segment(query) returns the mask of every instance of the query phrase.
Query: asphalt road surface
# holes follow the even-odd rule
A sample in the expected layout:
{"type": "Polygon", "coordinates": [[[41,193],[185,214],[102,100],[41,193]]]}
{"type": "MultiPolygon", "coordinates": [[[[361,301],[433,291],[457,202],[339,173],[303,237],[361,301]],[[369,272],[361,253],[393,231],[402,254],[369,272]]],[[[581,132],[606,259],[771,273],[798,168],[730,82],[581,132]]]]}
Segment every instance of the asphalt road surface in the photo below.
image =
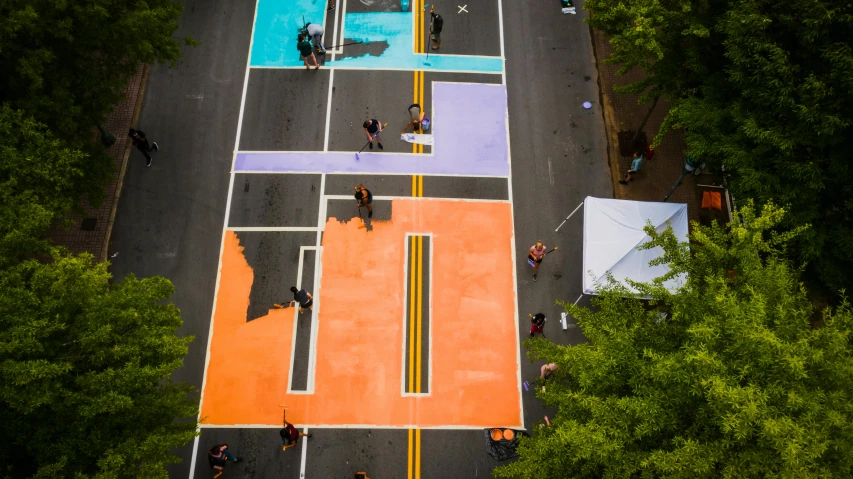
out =
{"type": "Polygon", "coordinates": [[[425,57],[424,26],[429,19],[413,1],[418,16],[400,13],[400,3],[388,0],[348,0],[314,23],[326,23],[325,44],[363,41],[326,52],[319,72],[299,67],[292,21],[304,11],[321,18],[326,6],[317,0],[241,2],[234,0],[187,0],[178,33],[200,40],[174,68],[152,67],[139,124],[160,147],[150,168],[132,152],[114,229],[113,275],[165,276],[175,284],[174,301],[185,319],[181,333],[195,336],[184,366],[174,377],[206,390],[200,439],[177,452],[184,462],[169,469],[173,478],[212,478],[205,451],[214,444],[227,442],[244,462],[229,466],[224,477],[352,478],[355,471],[366,471],[371,478],[486,478],[499,463],[486,454],[484,426],[505,426],[529,430],[549,412],[519,383],[537,378],[540,364],[529,361],[520,342],[528,337],[528,313],[546,313],[548,340],[570,345],[584,341],[578,329],[560,330],[558,300],[574,302],[580,295],[582,276],[582,216],[580,212],[556,233],[555,228],[587,196],[612,197],[594,54],[580,1],[577,15],[561,15],[559,1],[468,0],[435,7],[444,19],[441,49],[425,57]],[[344,351],[356,368],[360,361],[401,362],[403,376],[386,391],[385,384],[354,381],[328,385],[327,377],[347,377],[337,352],[318,347],[343,340],[329,337],[329,326],[346,320],[359,328],[346,333],[350,343],[389,332],[402,340],[402,353],[388,358],[376,347],[344,351]],[[399,256],[401,295],[372,289],[372,278],[337,267],[355,255],[369,270],[373,248],[399,256]],[[459,344],[472,363],[508,353],[489,349],[492,338],[511,338],[510,371],[467,370],[465,359],[450,373],[437,355],[444,344],[459,344]],[[395,137],[408,119],[406,107],[416,101],[432,116],[436,146],[413,147],[395,137]],[[360,123],[372,117],[386,123],[382,154],[366,149],[350,172],[328,159],[339,153],[353,156],[367,141],[360,123]],[[313,435],[288,451],[281,451],[279,401],[266,401],[280,380],[290,420],[313,435]],[[448,389],[459,388],[458,400],[444,401],[447,422],[427,410],[381,411],[386,401],[426,401],[448,389]],[[475,313],[450,328],[466,336],[440,336],[443,324],[456,319],[441,308],[443,301],[499,319],[502,304],[510,304],[509,323],[488,323],[475,313]],[[297,283],[315,294],[315,309],[298,315],[295,308],[271,312],[272,304],[290,300],[289,287],[297,283]],[[560,250],[548,256],[534,283],[525,252],[537,239],[560,250]],[[262,365],[258,345],[273,336],[285,343],[281,370],[262,365]],[[496,375],[513,381],[484,397],[444,379],[470,382],[496,375]],[[407,218],[429,231],[410,228],[396,247],[368,243],[407,218]],[[458,173],[469,159],[453,157],[455,146],[483,152],[482,174],[458,173]],[[364,183],[374,194],[374,217],[354,205],[352,186],[364,183]],[[505,403],[518,404],[517,423],[485,424],[505,403]],[[377,309],[362,310],[345,293],[352,279],[377,309]],[[470,106],[477,94],[502,92],[505,84],[506,104],[470,106]],[[399,329],[370,323],[392,308],[404,314],[399,329]],[[233,320],[233,330],[219,337],[211,331],[214,321],[233,320]],[[380,158],[394,158],[394,169],[413,165],[411,174],[382,169],[380,158]],[[334,252],[354,233],[362,250],[334,252]],[[237,152],[262,152],[257,163],[240,163],[237,152]],[[467,119],[449,133],[450,110],[467,119]],[[509,156],[500,153],[506,134],[508,124],[509,156]],[[508,121],[489,112],[507,107],[508,121]],[[490,287],[511,284],[510,296],[490,287]],[[441,241],[457,233],[462,240],[450,245],[441,241]],[[502,231],[502,207],[512,214],[502,231]],[[272,411],[256,415],[256,403],[272,411]],[[455,90],[454,85],[474,85],[472,90],[455,90]],[[350,301],[355,311],[335,308],[350,301]],[[245,337],[241,328],[256,328],[245,337]]]}

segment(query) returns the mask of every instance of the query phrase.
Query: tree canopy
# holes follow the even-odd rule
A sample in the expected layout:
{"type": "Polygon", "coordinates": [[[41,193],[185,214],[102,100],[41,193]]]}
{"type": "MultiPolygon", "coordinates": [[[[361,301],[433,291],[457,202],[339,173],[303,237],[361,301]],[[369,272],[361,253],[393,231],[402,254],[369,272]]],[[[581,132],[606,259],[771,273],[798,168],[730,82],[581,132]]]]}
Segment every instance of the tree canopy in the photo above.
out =
{"type": "Polygon", "coordinates": [[[588,308],[564,304],[566,311],[574,316],[589,342],[573,346],[561,346],[539,338],[528,341],[530,359],[557,362],[558,368],[544,390],[536,388],[538,397],[559,410],[549,427],[533,427],[532,438],[521,438],[518,461],[495,469],[495,476],[514,478],[677,478],[850,477],[853,472],[853,432],[849,426],[853,412],[853,312],[845,300],[838,308],[816,312],[797,278],[799,272],[783,258],[784,248],[796,233],[776,233],[784,213],[769,204],[757,217],[747,208],[727,229],[694,225],[691,247],[679,243],[670,230],[659,234],[651,227],[645,229],[652,239],[648,247],[662,246],[666,253],[657,261],[671,263],[670,275],[687,274],[686,285],[673,294],[658,281],[652,284],[631,284],[651,301],[632,298],[625,287],[612,282],[588,308]]]}
{"type": "Polygon", "coordinates": [[[609,60],[623,65],[622,72],[638,66],[649,76],[636,84],[624,86],[620,91],[642,94],[641,102],[655,95],[665,95],[672,107],[655,141],[672,128],[684,128],[688,155],[711,166],[726,167],[734,196],[764,204],[771,201],[787,207],[786,227],[812,224],[790,251],[797,262],[808,262],[808,271],[831,290],[841,290],[853,281],[853,189],[849,181],[853,168],[848,140],[853,130],[853,5],[843,0],[799,0],[793,3],[736,0],[664,3],[648,0],[593,0],[585,4],[593,13],[589,23],[609,35],[615,52],[609,60]]]}
{"type": "Polygon", "coordinates": [[[93,129],[122,97],[122,91],[141,63],[173,62],[180,56],[179,43],[173,37],[182,8],[171,0],[58,0],[52,1],[4,0],[0,5],[0,164],[0,416],[0,477],[67,478],[167,477],[164,465],[178,460],[169,450],[187,443],[195,435],[198,410],[189,386],[170,382],[171,374],[181,366],[191,338],[175,335],[182,323],[178,309],[167,301],[174,289],[165,278],[136,279],[133,275],[112,283],[107,263],[94,264],[91,254],[72,256],[43,238],[49,227],[72,208],[98,203],[112,174],[112,161],[93,140],[93,129]]]}
{"type": "Polygon", "coordinates": [[[106,263],[94,264],[91,255],[69,256],[55,250],[51,262],[26,260],[0,271],[0,434],[4,447],[0,449],[0,477],[78,478],[167,477],[164,465],[178,460],[169,449],[183,445],[194,437],[198,410],[189,386],[171,383],[169,377],[182,363],[192,337],[175,336],[182,322],[176,306],[163,302],[174,292],[171,283],[163,278],[136,279],[133,275],[111,285],[106,263]]]}
{"type": "MultiPolygon", "coordinates": [[[[92,140],[92,131],[122,98],[123,90],[141,63],[173,62],[180,57],[180,43],[173,38],[182,8],[172,0],[60,0],[54,1],[4,0],[0,5],[0,65],[0,104],[5,103],[50,130],[62,149],[81,150],[90,155],[82,177],[76,177],[74,199],[84,196],[96,204],[101,200],[104,187],[114,174],[111,160],[92,140]]],[[[118,135],[126,132],[112,132],[118,135]]]]}

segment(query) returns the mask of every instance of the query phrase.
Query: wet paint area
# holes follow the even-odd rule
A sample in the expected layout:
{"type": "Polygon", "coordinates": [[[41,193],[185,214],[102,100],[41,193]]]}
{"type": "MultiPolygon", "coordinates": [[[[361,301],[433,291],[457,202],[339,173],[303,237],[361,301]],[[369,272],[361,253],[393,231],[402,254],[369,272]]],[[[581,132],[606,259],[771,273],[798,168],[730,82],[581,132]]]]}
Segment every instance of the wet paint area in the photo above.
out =
{"type": "Polygon", "coordinates": [[[304,66],[297,48],[297,35],[304,22],[324,25],[324,45],[334,47],[333,42],[347,46],[330,49],[339,54],[333,59],[330,53],[319,55],[319,61],[327,68],[440,71],[501,74],[503,69],[497,25],[498,21],[495,2],[485,3],[474,20],[468,16],[455,17],[450,10],[443,15],[451,19],[449,47],[425,54],[430,44],[426,36],[428,25],[417,42],[426,44],[416,53],[415,46],[416,22],[429,23],[429,14],[421,9],[401,10],[400,2],[337,2],[338,8],[332,11],[326,10],[326,3],[319,0],[297,0],[289,2],[274,0],[259,0],[249,65],[254,68],[299,68],[304,66]],[[476,22],[492,23],[495,28],[481,29],[471,26],[476,22]],[[482,32],[472,39],[472,31],[482,32]]]}
{"type": "MultiPolygon", "coordinates": [[[[432,121],[431,133],[434,137],[432,154],[388,153],[368,150],[358,154],[354,151],[340,152],[309,152],[245,151],[237,153],[235,171],[315,172],[328,173],[346,172],[359,173],[393,173],[423,175],[460,175],[506,177],[509,173],[507,95],[505,86],[489,84],[432,82],[432,104],[428,106],[432,121]]],[[[400,143],[398,128],[391,127],[384,134],[387,142],[400,143]]],[[[358,131],[361,125],[354,125],[352,129],[358,131]]],[[[362,120],[356,117],[355,122],[362,120]]]]}
{"type": "MultiPolygon", "coordinates": [[[[228,230],[224,238],[222,265],[202,413],[206,425],[279,425],[282,403],[292,408],[292,422],[305,425],[414,427],[520,425],[521,398],[517,382],[518,364],[511,248],[512,232],[510,203],[499,201],[474,201],[420,198],[375,199],[373,218],[366,223],[355,216],[354,201],[331,196],[320,248],[310,260],[302,256],[301,265],[290,264],[291,275],[258,272],[258,260],[266,261],[271,253],[256,248],[270,232],[228,230]],[[300,314],[296,308],[267,309],[266,313],[247,322],[247,311],[254,305],[253,291],[280,288],[285,295],[289,282],[302,280],[316,285],[314,311],[300,314]],[[305,383],[295,386],[290,382],[300,380],[294,370],[301,354],[307,367],[305,383]],[[301,318],[312,314],[302,341],[297,341],[301,318]],[[308,351],[297,352],[298,342],[308,342],[308,351]],[[319,277],[303,276],[311,268],[319,277]],[[312,260],[316,267],[304,266],[312,260]]],[[[293,256],[297,242],[311,239],[289,240],[282,237],[278,240],[285,254],[293,256]]],[[[304,233],[278,232],[295,237],[304,233]]]]}

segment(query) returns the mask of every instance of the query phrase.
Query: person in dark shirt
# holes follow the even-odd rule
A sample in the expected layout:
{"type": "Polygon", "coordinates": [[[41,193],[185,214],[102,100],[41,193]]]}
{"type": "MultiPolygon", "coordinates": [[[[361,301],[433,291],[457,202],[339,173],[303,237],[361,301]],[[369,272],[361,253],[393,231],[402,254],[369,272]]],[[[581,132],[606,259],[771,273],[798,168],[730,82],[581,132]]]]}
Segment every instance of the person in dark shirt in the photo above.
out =
{"type": "Polygon", "coordinates": [[[313,296],[304,289],[298,290],[295,286],[290,288],[290,290],[294,295],[294,301],[300,305],[300,313],[302,313],[306,307],[311,311],[313,307],[313,296]]]}
{"type": "Polygon", "coordinates": [[[307,41],[304,35],[300,34],[298,37],[297,49],[298,49],[300,53],[300,57],[304,62],[306,69],[310,69],[308,60],[310,59],[315,66],[315,70],[320,68],[313,50],[314,50],[312,45],[310,41],[307,41]]]}
{"type": "Polygon", "coordinates": [[[430,11],[431,16],[430,31],[431,35],[431,39],[435,41],[436,45],[431,47],[434,50],[439,50],[441,41],[440,35],[443,28],[443,18],[438,14],[434,13],[434,4],[430,11]]]}
{"type": "Polygon", "coordinates": [[[286,421],[286,407],[283,413],[283,428],[279,432],[284,444],[281,450],[284,450],[296,446],[300,437],[304,436],[309,438],[313,435],[300,432],[294,425],[286,421]]]}
{"type": "Polygon", "coordinates": [[[378,145],[379,149],[384,149],[383,145],[381,144],[381,140],[380,136],[382,131],[382,123],[375,119],[369,119],[364,122],[363,125],[366,134],[369,140],[369,148],[373,150],[373,141],[376,140],[378,145]]]}
{"type": "Polygon", "coordinates": [[[235,456],[228,451],[228,444],[220,444],[222,445],[217,445],[211,448],[208,453],[208,458],[211,468],[219,472],[213,477],[217,478],[222,474],[227,463],[227,461],[239,462],[240,458],[235,456]]]}
{"type": "Polygon", "coordinates": [[[373,209],[372,206],[372,201],[373,197],[371,192],[367,188],[360,184],[354,187],[355,192],[354,196],[357,201],[357,203],[359,210],[359,216],[360,214],[360,209],[363,205],[367,208],[368,212],[368,218],[372,218],[373,209]]]}
{"type": "Polygon", "coordinates": [[[152,163],[152,159],[148,152],[155,151],[160,151],[157,142],[153,142],[153,147],[148,141],[144,132],[140,130],[130,129],[128,135],[131,139],[134,146],[146,157],[147,161],[146,166],[150,167],[152,163]]]}
{"type": "Polygon", "coordinates": [[[535,333],[538,333],[544,335],[544,326],[546,319],[545,315],[541,313],[537,313],[536,315],[530,315],[531,321],[530,333],[530,337],[534,337],[535,333]]]}

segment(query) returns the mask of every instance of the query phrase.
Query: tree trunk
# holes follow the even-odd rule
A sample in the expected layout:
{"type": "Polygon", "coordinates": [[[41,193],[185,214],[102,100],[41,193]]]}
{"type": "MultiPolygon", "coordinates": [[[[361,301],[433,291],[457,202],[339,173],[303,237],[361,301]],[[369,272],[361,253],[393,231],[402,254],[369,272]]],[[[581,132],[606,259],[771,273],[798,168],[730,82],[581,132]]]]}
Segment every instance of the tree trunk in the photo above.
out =
{"type": "Polygon", "coordinates": [[[632,146],[636,145],[638,139],[650,116],[655,108],[660,96],[654,97],[653,101],[647,112],[644,117],[641,123],[638,127],[634,136],[632,139],[632,146]]]}

